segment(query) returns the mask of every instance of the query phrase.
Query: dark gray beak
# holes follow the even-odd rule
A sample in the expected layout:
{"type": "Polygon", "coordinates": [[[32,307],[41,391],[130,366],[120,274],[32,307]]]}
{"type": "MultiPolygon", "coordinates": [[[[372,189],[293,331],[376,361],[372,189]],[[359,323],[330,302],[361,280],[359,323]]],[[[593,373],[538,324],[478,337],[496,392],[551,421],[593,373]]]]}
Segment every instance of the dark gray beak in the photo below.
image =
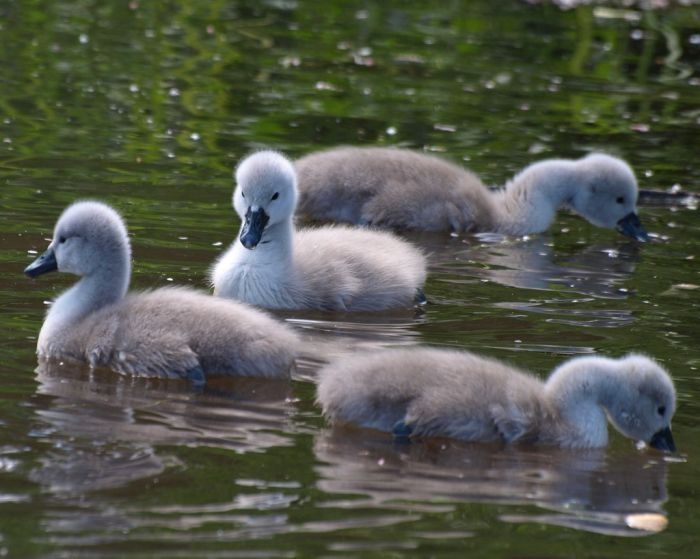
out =
{"type": "Polygon", "coordinates": [[[25,268],[24,272],[28,277],[33,278],[52,271],[56,271],[58,267],[53,248],[49,248],[33,262],[25,268]]]}
{"type": "Polygon", "coordinates": [[[249,206],[245,216],[245,222],[240,235],[240,240],[244,247],[250,250],[254,249],[259,243],[262,237],[265,227],[269,221],[269,217],[262,208],[252,212],[249,206]]]}
{"type": "Polygon", "coordinates": [[[656,449],[664,451],[675,452],[676,448],[670,427],[667,427],[654,434],[649,442],[649,446],[656,449]]]}
{"type": "Polygon", "coordinates": [[[641,242],[645,242],[649,240],[648,234],[643,227],[637,213],[631,212],[617,222],[616,230],[624,235],[635,239],[641,242]]]}

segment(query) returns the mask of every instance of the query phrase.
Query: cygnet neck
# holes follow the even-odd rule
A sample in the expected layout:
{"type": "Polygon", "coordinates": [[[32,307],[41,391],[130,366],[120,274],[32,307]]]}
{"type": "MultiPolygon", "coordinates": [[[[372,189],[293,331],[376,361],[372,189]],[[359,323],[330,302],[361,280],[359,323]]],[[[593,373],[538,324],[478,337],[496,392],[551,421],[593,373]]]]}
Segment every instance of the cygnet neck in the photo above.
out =
{"type": "Polygon", "coordinates": [[[128,248],[108,255],[102,255],[103,262],[89,274],[85,275],[73,286],[56,299],[50,310],[45,323],[45,327],[52,328],[59,326],[64,326],[81,319],[85,316],[106,306],[117,302],[124,298],[128,289],[130,278],[130,266],[128,248]]]}
{"type": "Polygon", "coordinates": [[[497,206],[498,231],[513,235],[522,235],[542,232],[548,229],[555,218],[558,209],[572,205],[579,180],[579,171],[574,161],[560,160],[549,160],[532,164],[512,179],[502,191],[496,193],[499,198],[497,206]]]}
{"type": "Polygon", "coordinates": [[[610,367],[609,361],[601,358],[581,359],[566,364],[553,372],[545,386],[545,394],[555,413],[563,421],[561,437],[565,440],[557,441],[565,446],[581,446],[576,440],[568,441],[572,428],[583,446],[597,447],[607,444],[608,434],[606,409],[609,408],[614,395],[618,393],[621,387],[614,369],[610,367]]]}
{"type": "Polygon", "coordinates": [[[244,247],[238,237],[235,242],[240,253],[244,256],[246,260],[265,265],[273,265],[278,266],[290,264],[293,258],[293,241],[295,232],[293,223],[291,218],[267,226],[261,241],[254,250],[250,250],[244,247]]]}

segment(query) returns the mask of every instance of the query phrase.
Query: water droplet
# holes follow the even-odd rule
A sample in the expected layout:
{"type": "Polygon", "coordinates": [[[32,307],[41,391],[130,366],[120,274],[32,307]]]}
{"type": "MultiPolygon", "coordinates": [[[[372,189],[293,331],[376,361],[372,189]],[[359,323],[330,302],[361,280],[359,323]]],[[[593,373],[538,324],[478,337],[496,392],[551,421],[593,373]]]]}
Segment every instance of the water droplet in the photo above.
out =
{"type": "Polygon", "coordinates": [[[632,124],[630,125],[630,129],[636,132],[645,133],[646,133],[650,131],[650,125],[645,123],[635,123],[637,124],[632,124]]]}
{"type": "Polygon", "coordinates": [[[436,130],[448,132],[455,132],[457,129],[456,125],[446,124],[437,123],[433,126],[435,130],[436,130]]]}
{"type": "Polygon", "coordinates": [[[391,126],[386,129],[386,133],[391,136],[396,135],[397,133],[397,128],[393,126],[391,126]]]}
{"type": "Polygon", "coordinates": [[[338,91],[338,88],[332,84],[327,82],[320,81],[315,83],[315,89],[319,90],[320,91],[338,91]]]}
{"type": "Polygon", "coordinates": [[[137,93],[139,90],[139,86],[136,84],[132,84],[129,86],[129,90],[133,93],[137,93]]]}
{"type": "Polygon", "coordinates": [[[190,139],[194,141],[198,141],[200,140],[200,136],[198,133],[194,132],[190,134],[190,139]]]}
{"type": "Polygon", "coordinates": [[[168,94],[171,97],[176,97],[180,96],[180,92],[178,88],[174,87],[173,87],[169,89],[168,94]]]}
{"type": "Polygon", "coordinates": [[[81,44],[85,44],[89,43],[89,37],[87,34],[83,33],[79,35],[79,41],[81,44]]]}

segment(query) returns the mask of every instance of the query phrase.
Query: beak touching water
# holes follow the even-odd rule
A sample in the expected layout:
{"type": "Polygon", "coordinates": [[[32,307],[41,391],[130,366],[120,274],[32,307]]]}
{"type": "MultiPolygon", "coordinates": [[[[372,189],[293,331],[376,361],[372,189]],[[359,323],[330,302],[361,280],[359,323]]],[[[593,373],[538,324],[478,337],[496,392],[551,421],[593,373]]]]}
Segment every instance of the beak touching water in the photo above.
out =
{"type": "Polygon", "coordinates": [[[654,434],[648,444],[653,448],[664,451],[675,452],[676,448],[670,427],[666,427],[654,434]]]}
{"type": "Polygon", "coordinates": [[[645,242],[649,240],[648,234],[643,227],[639,218],[635,212],[631,212],[617,222],[616,230],[624,235],[635,239],[641,242],[645,242]]]}
{"type": "Polygon", "coordinates": [[[24,272],[28,277],[33,278],[38,276],[58,269],[57,261],[56,260],[54,250],[49,248],[33,262],[25,268],[24,272]]]}
{"type": "Polygon", "coordinates": [[[259,243],[262,237],[265,228],[270,218],[261,207],[253,212],[249,206],[245,216],[245,222],[240,235],[240,240],[244,247],[250,250],[254,249],[259,243]]]}

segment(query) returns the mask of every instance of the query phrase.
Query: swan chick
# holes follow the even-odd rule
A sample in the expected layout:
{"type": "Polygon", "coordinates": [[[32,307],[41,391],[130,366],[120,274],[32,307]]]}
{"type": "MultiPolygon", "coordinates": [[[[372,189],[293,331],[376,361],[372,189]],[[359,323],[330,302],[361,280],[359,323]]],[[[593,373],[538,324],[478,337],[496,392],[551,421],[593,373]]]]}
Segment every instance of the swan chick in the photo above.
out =
{"type": "Polygon", "coordinates": [[[235,171],[236,187],[233,194],[233,205],[242,222],[239,237],[214,265],[211,275],[215,295],[237,299],[262,307],[274,309],[320,309],[342,311],[374,311],[383,309],[409,307],[422,298],[422,288],[426,275],[425,258],[419,250],[391,233],[339,226],[330,226],[296,230],[293,221],[298,196],[296,174],[290,161],[275,151],[261,151],[244,158],[235,171]]]}
{"type": "Polygon", "coordinates": [[[101,202],[80,201],[66,208],[56,223],[52,240],[47,250],[25,269],[25,274],[32,278],[56,270],[80,276],[79,281],[57,298],[48,311],[38,339],[37,348],[39,359],[73,360],[87,363],[92,367],[104,366],[121,373],[144,377],[187,378],[201,385],[208,376],[234,375],[287,378],[294,359],[297,337],[289,328],[257,310],[233,301],[223,301],[187,288],[164,288],[146,292],[128,293],[131,251],[125,224],[117,212],[101,202]]]}
{"type": "Polygon", "coordinates": [[[544,232],[549,228],[559,208],[570,208],[596,226],[614,229],[641,242],[649,239],[639,219],[636,208],[638,189],[633,171],[623,160],[600,153],[594,153],[577,160],[552,159],[538,162],[527,167],[499,190],[492,191],[474,174],[441,158],[404,149],[341,147],[310,154],[296,161],[300,194],[299,213],[313,218],[400,230],[471,232],[494,232],[518,236],[544,232]]]}
{"type": "Polygon", "coordinates": [[[652,359],[635,353],[616,359],[593,356],[578,357],[564,362],[543,382],[534,376],[493,359],[467,352],[429,348],[411,348],[378,351],[331,362],[318,373],[317,400],[327,418],[334,423],[347,423],[393,433],[397,437],[443,436],[470,441],[499,441],[507,443],[535,443],[570,448],[604,447],[608,441],[607,420],[624,436],[662,450],[676,451],[670,427],[675,408],[675,390],[669,374],[652,359]]]}

